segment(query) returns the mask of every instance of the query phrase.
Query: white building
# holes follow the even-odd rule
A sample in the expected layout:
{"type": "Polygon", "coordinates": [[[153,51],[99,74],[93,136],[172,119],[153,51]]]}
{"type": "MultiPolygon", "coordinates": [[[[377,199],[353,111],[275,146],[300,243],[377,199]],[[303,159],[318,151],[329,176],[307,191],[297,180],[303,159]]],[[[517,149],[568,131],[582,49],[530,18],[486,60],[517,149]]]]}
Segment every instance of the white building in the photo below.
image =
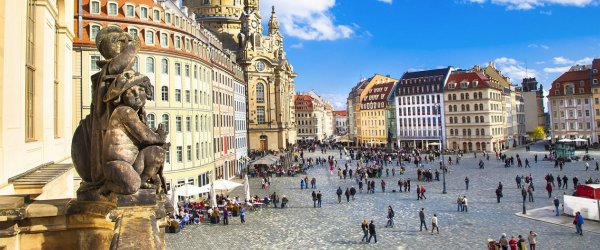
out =
{"type": "Polygon", "coordinates": [[[347,134],[348,130],[348,114],[346,110],[340,110],[338,111],[334,111],[335,127],[335,134],[339,136],[339,135],[343,135],[347,134]]]}
{"type": "Polygon", "coordinates": [[[235,134],[235,148],[237,164],[236,175],[240,175],[246,165],[247,161],[248,148],[247,127],[247,119],[246,86],[244,83],[234,79],[234,91],[235,113],[235,122],[234,126],[235,134]]]}

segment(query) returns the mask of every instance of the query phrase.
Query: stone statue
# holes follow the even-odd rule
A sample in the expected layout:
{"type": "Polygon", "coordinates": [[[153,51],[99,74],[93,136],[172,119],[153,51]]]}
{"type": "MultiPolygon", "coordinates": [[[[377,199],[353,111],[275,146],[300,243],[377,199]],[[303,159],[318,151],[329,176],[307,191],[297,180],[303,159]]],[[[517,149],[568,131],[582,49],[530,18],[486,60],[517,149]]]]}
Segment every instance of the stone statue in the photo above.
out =
{"type": "Polygon", "coordinates": [[[152,86],[148,77],[139,74],[131,70],[141,43],[118,27],[109,26],[100,30],[96,37],[96,46],[106,60],[97,62],[102,70],[91,77],[92,81],[92,100],[90,112],[77,128],[73,137],[72,150],[73,163],[83,182],[77,193],[89,192],[105,195],[112,193],[119,194],[135,194],[140,188],[149,189],[154,189],[158,192],[165,191],[165,185],[162,173],[167,144],[166,139],[167,132],[161,124],[155,132],[146,125],[146,114],[144,108],[147,97],[152,95],[152,86]]]}

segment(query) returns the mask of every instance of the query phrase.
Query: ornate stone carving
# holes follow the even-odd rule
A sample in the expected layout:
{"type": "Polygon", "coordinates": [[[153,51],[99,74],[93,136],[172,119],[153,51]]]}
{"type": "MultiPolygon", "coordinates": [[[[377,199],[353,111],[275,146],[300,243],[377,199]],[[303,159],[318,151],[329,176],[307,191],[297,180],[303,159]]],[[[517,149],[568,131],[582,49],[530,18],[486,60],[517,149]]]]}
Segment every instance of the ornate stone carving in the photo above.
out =
{"type": "Polygon", "coordinates": [[[72,157],[76,170],[84,181],[77,193],[89,200],[105,200],[99,196],[105,196],[111,193],[120,194],[135,194],[140,188],[147,189],[154,189],[159,193],[164,193],[165,188],[164,179],[162,174],[165,157],[166,139],[167,133],[161,123],[156,130],[150,129],[146,123],[146,115],[144,107],[147,98],[152,95],[152,88],[149,78],[131,70],[140,46],[139,39],[135,39],[118,27],[109,26],[100,30],[96,37],[96,45],[105,60],[97,62],[102,70],[91,77],[92,81],[92,94],[91,113],[80,123],[73,137],[72,150],[72,157]]]}

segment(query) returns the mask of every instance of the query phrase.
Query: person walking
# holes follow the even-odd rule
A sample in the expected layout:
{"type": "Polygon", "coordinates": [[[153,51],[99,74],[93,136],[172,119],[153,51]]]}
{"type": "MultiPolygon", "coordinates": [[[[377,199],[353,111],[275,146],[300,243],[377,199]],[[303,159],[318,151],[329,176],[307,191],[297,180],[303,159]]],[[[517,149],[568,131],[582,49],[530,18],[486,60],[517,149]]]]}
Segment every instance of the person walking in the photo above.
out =
{"type": "Polygon", "coordinates": [[[352,200],[355,200],[356,189],[352,186],[350,189],[350,193],[352,200]]]}
{"type": "Polygon", "coordinates": [[[317,193],[317,207],[321,208],[322,200],[322,195],[319,190],[317,193]]]}
{"type": "Polygon", "coordinates": [[[386,184],[384,180],[382,178],[381,183],[382,192],[385,192],[385,188],[386,184]]]}
{"type": "Polygon", "coordinates": [[[538,235],[534,231],[530,231],[529,235],[528,236],[528,240],[530,248],[530,250],[534,250],[536,249],[537,239],[536,239],[538,235]]]}
{"type": "Polygon", "coordinates": [[[361,225],[361,228],[363,232],[363,239],[362,237],[361,242],[364,242],[368,240],[369,234],[369,222],[365,219],[364,219],[361,225]]]}
{"type": "Polygon", "coordinates": [[[468,212],[468,200],[466,196],[463,196],[463,210],[464,212],[468,212]]]}
{"type": "Polygon", "coordinates": [[[510,250],[517,250],[517,241],[515,237],[513,236],[511,236],[511,240],[509,240],[509,244],[510,250]]]}
{"type": "Polygon", "coordinates": [[[546,189],[548,193],[549,198],[551,198],[552,194],[552,186],[550,182],[547,182],[546,189]]]}
{"type": "Polygon", "coordinates": [[[565,174],[562,179],[563,179],[563,189],[568,189],[568,181],[569,179],[565,174]]]}
{"type": "Polygon", "coordinates": [[[341,196],[343,192],[341,188],[342,187],[338,187],[337,191],[336,192],[338,199],[338,204],[341,203],[341,196]]]}
{"type": "Polygon", "coordinates": [[[528,186],[527,191],[529,199],[529,202],[534,202],[533,193],[533,185],[530,183],[528,186]]]}
{"type": "Polygon", "coordinates": [[[394,223],[393,219],[395,214],[394,213],[393,209],[392,209],[391,205],[389,205],[387,211],[387,223],[385,227],[392,227],[393,229],[394,223]]]}
{"type": "Polygon", "coordinates": [[[499,187],[498,187],[495,192],[496,194],[497,199],[497,203],[500,203],[500,201],[503,195],[502,194],[502,189],[499,187]]]}
{"type": "Polygon", "coordinates": [[[425,194],[426,190],[424,185],[421,185],[421,199],[426,199],[426,198],[425,194]]]}
{"type": "Polygon", "coordinates": [[[436,215],[437,214],[434,214],[431,221],[432,223],[432,229],[431,233],[432,235],[435,228],[437,232],[437,234],[439,234],[438,219],[436,215]]]}
{"type": "Polygon", "coordinates": [[[503,233],[499,241],[498,241],[502,250],[508,250],[509,244],[509,242],[505,233],[503,233]]]}
{"type": "Polygon", "coordinates": [[[525,168],[529,167],[530,169],[531,167],[529,163],[529,161],[526,157],[525,162],[525,168]]]}
{"type": "Polygon", "coordinates": [[[462,211],[462,206],[463,200],[462,195],[459,195],[457,199],[457,211],[460,211],[458,212],[462,211]]]}
{"type": "Polygon", "coordinates": [[[346,188],[345,193],[344,193],[346,197],[347,203],[349,203],[350,199],[350,192],[349,188],[346,188]]]}
{"type": "Polygon", "coordinates": [[[465,181],[466,190],[470,189],[469,188],[469,180],[468,176],[466,177],[465,178],[464,183],[465,181]]]}
{"type": "Polygon", "coordinates": [[[240,210],[240,214],[241,224],[245,224],[245,207],[243,206],[241,206],[240,210]]]}
{"type": "Polygon", "coordinates": [[[317,196],[315,191],[312,192],[313,207],[316,208],[317,206],[317,196]]]}
{"type": "Polygon", "coordinates": [[[416,187],[417,196],[417,200],[421,200],[421,190],[418,184],[416,187]]]}
{"type": "Polygon", "coordinates": [[[424,225],[426,231],[428,231],[427,226],[425,222],[425,217],[424,208],[421,208],[420,212],[419,210],[420,227],[420,231],[422,231],[424,225]]]}
{"type": "Polygon", "coordinates": [[[579,211],[577,212],[576,213],[575,218],[573,224],[575,224],[577,232],[576,233],[580,235],[583,235],[582,227],[584,223],[584,220],[582,216],[579,211]]]}
{"type": "Polygon", "coordinates": [[[316,188],[316,179],[314,176],[311,180],[311,188],[314,189],[316,188]]]}
{"type": "Polygon", "coordinates": [[[226,206],[225,208],[224,206],[223,213],[223,225],[228,225],[228,221],[229,213],[226,206]]]}
{"type": "Polygon", "coordinates": [[[561,215],[559,213],[559,208],[560,202],[558,198],[556,196],[553,201],[554,207],[555,207],[556,215],[557,216],[561,215]]]}
{"type": "Polygon", "coordinates": [[[304,190],[305,182],[304,184],[304,179],[301,179],[300,186],[302,191],[303,188],[304,190]]]}
{"type": "Polygon", "coordinates": [[[372,221],[371,219],[371,223],[369,225],[369,237],[367,241],[367,243],[370,243],[371,238],[374,238],[375,242],[376,243],[377,243],[376,230],[373,219],[372,221]]]}

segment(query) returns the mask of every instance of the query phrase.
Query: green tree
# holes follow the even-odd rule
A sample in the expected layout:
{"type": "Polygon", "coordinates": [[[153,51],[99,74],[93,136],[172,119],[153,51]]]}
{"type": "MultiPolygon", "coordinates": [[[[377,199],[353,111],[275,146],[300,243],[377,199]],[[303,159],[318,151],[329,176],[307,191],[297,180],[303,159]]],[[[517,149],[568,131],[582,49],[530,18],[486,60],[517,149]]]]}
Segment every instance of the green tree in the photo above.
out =
{"type": "Polygon", "coordinates": [[[532,135],[530,135],[533,140],[544,140],[546,138],[546,134],[543,127],[541,126],[537,126],[531,134],[532,135]]]}

